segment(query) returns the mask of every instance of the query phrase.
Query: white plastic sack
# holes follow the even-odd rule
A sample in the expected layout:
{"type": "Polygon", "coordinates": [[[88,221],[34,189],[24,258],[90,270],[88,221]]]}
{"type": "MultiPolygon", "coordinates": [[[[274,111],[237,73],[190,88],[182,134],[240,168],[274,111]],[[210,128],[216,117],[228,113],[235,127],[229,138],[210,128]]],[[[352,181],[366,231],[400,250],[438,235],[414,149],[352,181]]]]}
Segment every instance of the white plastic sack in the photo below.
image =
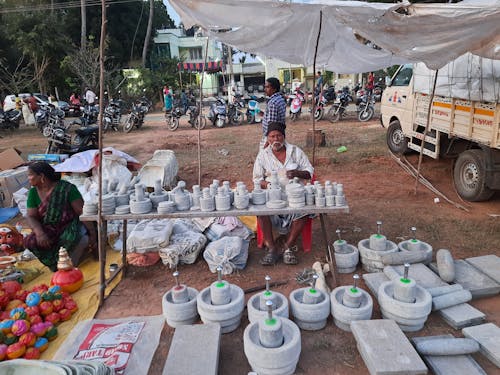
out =
{"type": "Polygon", "coordinates": [[[127,239],[127,251],[130,252],[144,253],[150,251],[157,251],[168,246],[173,227],[173,222],[169,219],[154,219],[152,220],[141,220],[134,228],[127,239]]]}
{"type": "Polygon", "coordinates": [[[221,266],[223,275],[231,274],[236,269],[244,269],[248,258],[249,241],[244,240],[239,237],[224,237],[219,240],[209,243],[206,248],[203,255],[209,266],[211,272],[217,272],[217,267],[221,266]]]}
{"type": "Polygon", "coordinates": [[[178,264],[191,264],[195,262],[201,250],[205,246],[207,239],[203,234],[196,231],[188,231],[190,230],[180,233],[172,234],[170,238],[170,242],[168,246],[159,250],[159,254],[162,260],[163,264],[168,265],[170,268],[174,268],[178,264]]]}
{"type": "Polygon", "coordinates": [[[29,190],[24,187],[20,189],[13,193],[13,199],[17,205],[23,217],[26,217],[27,213],[27,195],[29,190]]]}

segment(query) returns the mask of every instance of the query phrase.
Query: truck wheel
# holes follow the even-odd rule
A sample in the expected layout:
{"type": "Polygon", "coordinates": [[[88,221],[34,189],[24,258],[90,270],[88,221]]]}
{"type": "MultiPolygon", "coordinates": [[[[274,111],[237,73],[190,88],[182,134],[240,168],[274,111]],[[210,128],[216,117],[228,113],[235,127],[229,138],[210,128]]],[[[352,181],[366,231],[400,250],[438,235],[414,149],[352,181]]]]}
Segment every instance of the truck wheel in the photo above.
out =
{"type": "Polygon", "coordinates": [[[482,150],[476,149],[472,149],[461,153],[458,157],[455,163],[453,176],[456,189],[459,195],[464,199],[470,201],[481,201],[488,200],[495,193],[485,185],[485,178],[486,176],[484,154],[482,150]]]}
{"type": "Polygon", "coordinates": [[[408,141],[403,132],[401,128],[400,124],[398,120],[393,120],[389,125],[386,136],[387,144],[389,148],[393,153],[398,154],[405,154],[408,150],[408,141]]]}

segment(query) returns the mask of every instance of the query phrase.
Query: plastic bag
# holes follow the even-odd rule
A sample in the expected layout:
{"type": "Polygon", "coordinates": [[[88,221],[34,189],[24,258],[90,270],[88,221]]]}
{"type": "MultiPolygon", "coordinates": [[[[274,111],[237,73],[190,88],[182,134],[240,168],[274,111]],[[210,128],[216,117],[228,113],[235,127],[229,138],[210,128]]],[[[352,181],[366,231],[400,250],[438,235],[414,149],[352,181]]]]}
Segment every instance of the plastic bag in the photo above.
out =
{"type": "Polygon", "coordinates": [[[151,220],[141,220],[134,228],[127,239],[127,252],[134,252],[143,253],[149,251],[157,251],[168,246],[173,228],[173,222],[169,219],[155,219],[151,220]]]}
{"type": "Polygon", "coordinates": [[[195,262],[200,252],[204,247],[208,239],[201,233],[194,231],[185,231],[185,232],[173,234],[171,236],[169,245],[159,250],[159,254],[162,260],[163,264],[170,266],[170,268],[174,268],[178,264],[191,264],[195,262]]]}
{"type": "Polygon", "coordinates": [[[222,272],[224,275],[231,274],[236,269],[244,269],[248,258],[249,241],[243,239],[239,237],[228,236],[230,237],[224,237],[219,240],[209,243],[206,248],[203,255],[209,266],[211,272],[215,273],[218,266],[222,267],[222,272]]]}

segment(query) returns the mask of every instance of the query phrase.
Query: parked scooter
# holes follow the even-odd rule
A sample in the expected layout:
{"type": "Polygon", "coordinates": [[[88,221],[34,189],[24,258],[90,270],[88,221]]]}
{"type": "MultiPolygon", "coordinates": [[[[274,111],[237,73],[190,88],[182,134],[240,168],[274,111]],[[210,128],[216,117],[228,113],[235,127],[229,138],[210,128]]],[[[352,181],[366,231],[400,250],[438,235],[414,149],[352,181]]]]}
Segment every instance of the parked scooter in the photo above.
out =
{"type": "Polygon", "coordinates": [[[296,121],[300,115],[301,114],[302,106],[305,100],[305,94],[298,86],[295,91],[295,96],[292,100],[290,106],[290,117],[292,121],[296,121]]]}
{"type": "Polygon", "coordinates": [[[208,116],[206,117],[211,121],[213,126],[220,128],[224,127],[226,120],[227,113],[226,108],[226,104],[223,98],[217,97],[216,102],[211,104],[208,116]]]}
{"type": "Polygon", "coordinates": [[[247,123],[251,124],[256,123],[260,123],[261,119],[257,117],[260,114],[261,110],[258,101],[254,100],[249,100],[247,109],[246,114],[246,119],[247,123]]]}
{"type": "Polygon", "coordinates": [[[0,129],[9,129],[13,130],[15,128],[19,128],[20,121],[21,117],[21,112],[17,110],[13,109],[11,109],[7,111],[4,111],[1,107],[0,110],[0,129]]]}
{"type": "Polygon", "coordinates": [[[119,126],[121,121],[121,110],[120,105],[121,103],[117,100],[111,99],[105,108],[103,115],[103,131],[106,132],[110,128],[114,130],[114,131],[118,131],[119,126]]]}
{"type": "Polygon", "coordinates": [[[85,151],[98,148],[98,126],[89,126],[91,127],[80,128],[75,130],[75,134],[73,139],[69,133],[69,128],[54,128],[48,139],[48,145],[45,153],[66,154],[71,155],[85,151]]]}

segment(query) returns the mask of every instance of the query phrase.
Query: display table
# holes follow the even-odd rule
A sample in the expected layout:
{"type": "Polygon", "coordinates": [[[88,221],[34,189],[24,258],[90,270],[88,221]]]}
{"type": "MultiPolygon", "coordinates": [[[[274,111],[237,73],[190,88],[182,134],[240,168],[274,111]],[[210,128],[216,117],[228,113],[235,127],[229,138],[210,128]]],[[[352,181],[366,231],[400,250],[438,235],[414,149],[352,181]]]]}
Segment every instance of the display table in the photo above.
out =
{"type": "MultiPolygon", "coordinates": [[[[126,254],[127,240],[126,236],[127,230],[127,220],[134,220],[155,219],[172,218],[183,218],[187,219],[209,217],[244,216],[258,216],[279,215],[294,214],[298,213],[303,214],[316,214],[320,216],[323,238],[326,249],[326,255],[328,260],[333,262],[331,255],[328,236],[326,232],[325,221],[325,216],[329,214],[349,213],[349,208],[347,204],[343,206],[320,207],[312,206],[307,206],[299,208],[292,208],[288,207],[280,209],[269,209],[265,205],[259,206],[250,205],[248,209],[241,210],[237,209],[232,209],[225,211],[214,211],[206,212],[198,210],[182,211],[178,211],[166,214],[151,213],[145,214],[123,214],[103,215],[103,227],[101,233],[107,233],[107,221],[114,220],[123,220],[122,245],[122,265],[107,280],[105,275],[106,259],[106,251],[103,246],[99,246],[104,250],[99,252],[100,272],[99,306],[103,304],[106,286],[121,272],[125,276],[127,267],[126,254]]],[[[85,216],[80,216],[80,221],[98,221],[98,215],[93,215],[85,216]]]]}

